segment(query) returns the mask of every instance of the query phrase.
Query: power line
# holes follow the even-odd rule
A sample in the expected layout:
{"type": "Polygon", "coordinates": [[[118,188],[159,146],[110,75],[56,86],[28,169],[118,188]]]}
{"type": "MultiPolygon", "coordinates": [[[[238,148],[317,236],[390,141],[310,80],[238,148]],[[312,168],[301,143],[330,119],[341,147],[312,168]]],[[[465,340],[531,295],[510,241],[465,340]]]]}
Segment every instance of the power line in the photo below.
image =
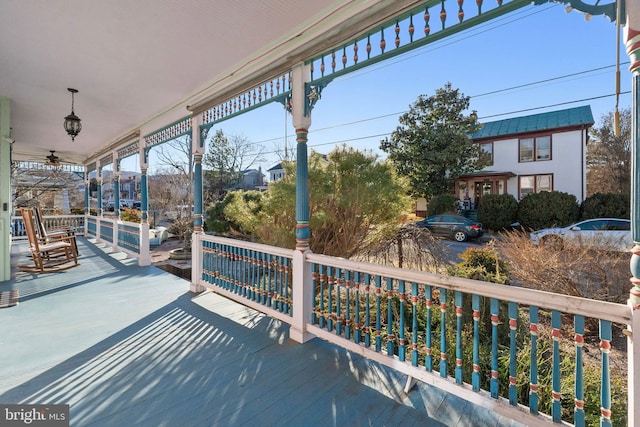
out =
{"type": "MultiPolygon", "coordinates": [[[[525,109],[516,110],[482,117],[479,119],[484,119],[513,114],[542,109],[582,102],[605,98],[615,96],[615,93],[610,94],[576,100],[536,107],[525,109]]],[[[309,144],[309,148],[313,148],[323,146],[342,144],[369,139],[390,136],[393,132],[388,132],[386,133],[371,135],[360,137],[327,142],[315,144],[309,144]]],[[[263,154],[277,154],[279,150],[264,152],[263,154]]],[[[631,93],[631,91],[620,92],[625,95],[631,93]]]]}
{"type": "MultiPolygon", "coordinates": [[[[577,72],[549,78],[496,90],[476,95],[470,97],[471,99],[494,94],[550,82],[576,76],[604,70],[610,68],[617,66],[613,64],[611,65],[603,66],[577,72]]],[[[405,114],[408,110],[396,112],[382,115],[334,125],[310,130],[310,134],[332,129],[358,124],[385,118],[405,114]]],[[[502,113],[481,117],[486,118],[495,117],[512,114],[520,112],[529,111],[580,102],[598,99],[616,95],[610,94],[595,97],[538,107],[534,107],[527,109],[502,113]]],[[[260,141],[253,142],[252,145],[281,140],[283,139],[281,136],[260,141]]],[[[630,64],[628,61],[620,65],[630,64]]],[[[628,91],[621,94],[626,94],[631,93],[628,91]]]]}

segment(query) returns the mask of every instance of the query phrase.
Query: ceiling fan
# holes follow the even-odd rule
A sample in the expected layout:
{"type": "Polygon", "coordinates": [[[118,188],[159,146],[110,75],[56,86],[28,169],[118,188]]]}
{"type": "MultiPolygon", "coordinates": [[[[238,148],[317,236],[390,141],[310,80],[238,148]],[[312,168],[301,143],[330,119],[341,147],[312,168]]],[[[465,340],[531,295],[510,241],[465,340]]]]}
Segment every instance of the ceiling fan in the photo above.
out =
{"type": "Polygon", "coordinates": [[[45,163],[46,165],[51,166],[56,166],[60,165],[60,159],[59,157],[55,155],[55,150],[50,150],[51,155],[46,156],[47,161],[45,163]]]}

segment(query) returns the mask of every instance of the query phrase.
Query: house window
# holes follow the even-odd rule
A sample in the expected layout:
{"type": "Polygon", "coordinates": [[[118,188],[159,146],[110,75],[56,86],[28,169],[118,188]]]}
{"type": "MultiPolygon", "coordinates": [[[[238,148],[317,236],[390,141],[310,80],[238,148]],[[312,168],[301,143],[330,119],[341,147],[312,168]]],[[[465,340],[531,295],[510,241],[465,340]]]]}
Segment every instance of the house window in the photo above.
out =
{"type": "Polygon", "coordinates": [[[489,143],[484,143],[480,145],[481,151],[481,155],[488,160],[488,165],[493,165],[493,142],[489,143]]]}
{"type": "Polygon", "coordinates": [[[550,136],[544,136],[542,137],[537,137],[535,141],[536,161],[545,160],[551,160],[551,140],[550,136]]]}
{"type": "Polygon", "coordinates": [[[519,162],[525,162],[540,161],[551,160],[551,137],[548,135],[532,138],[519,139],[519,162]]]}
{"type": "Polygon", "coordinates": [[[519,179],[520,195],[520,199],[529,194],[542,192],[545,191],[553,191],[553,175],[549,174],[542,175],[538,175],[520,176],[519,179]]]}

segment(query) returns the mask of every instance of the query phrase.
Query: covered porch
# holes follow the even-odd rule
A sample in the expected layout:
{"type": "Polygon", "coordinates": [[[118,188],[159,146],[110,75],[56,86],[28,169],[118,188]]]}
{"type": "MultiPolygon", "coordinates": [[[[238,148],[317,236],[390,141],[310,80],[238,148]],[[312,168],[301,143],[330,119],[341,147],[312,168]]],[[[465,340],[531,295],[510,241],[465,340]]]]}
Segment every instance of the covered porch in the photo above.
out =
{"type": "MultiPolygon", "coordinates": [[[[33,275],[14,271],[12,281],[0,283],[0,291],[19,290],[19,306],[0,310],[2,329],[0,363],[5,373],[0,380],[0,402],[23,403],[43,402],[70,404],[71,425],[94,426],[150,425],[166,426],[239,425],[411,425],[453,426],[478,424],[498,426],[521,425],[488,409],[426,384],[419,384],[409,393],[404,392],[407,376],[358,354],[316,338],[302,346],[289,339],[289,325],[211,292],[193,293],[188,291],[188,283],[153,266],[140,267],[123,253],[113,252],[110,247],[78,238],[82,266],[56,274],[33,275]]],[[[18,243],[12,249],[12,264],[20,262],[28,254],[25,243],[18,243]]]]}
{"type": "MultiPolygon", "coordinates": [[[[307,144],[312,112],[325,86],[337,78],[529,4],[521,0],[485,5],[477,1],[464,14],[462,1],[447,4],[455,23],[447,27],[447,14],[439,1],[307,2],[273,0],[260,10],[213,10],[219,2],[193,3],[191,11],[164,9],[166,15],[142,26],[149,5],[126,2],[62,21],[68,24],[112,23],[99,42],[115,37],[130,64],[144,64],[145,48],[154,65],[137,69],[135,78],[109,60],[109,48],[74,72],[77,62],[67,56],[63,72],[54,73],[42,63],[11,95],[0,98],[0,195],[2,199],[0,256],[6,289],[20,289],[20,305],[0,311],[1,324],[13,326],[3,337],[3,362],[13,373],[0,381],[0,400],[15,403],[70,403],[73,422],[90,425],[155,424],[254,424],[256,420],[273,424],[379,424],[506,425],[572,422],[584,426],[585,405],[599,408],[602,426],[620,420],[639,426],[640,351],[633,338],[640,325],[640,245],[633,249],[629,305],[614,304],[334,258],[310,252],[307,144]],[[208,133],[216,124],[271,102],[280,102],[290,114],[297,138],[296,175],[296,248],[285,249],[215,237],[203,233],[202,161],[208,133]],[[64,159],[85,166],[85,206],[80,266],[56,275],[18,276],[9,260],[22,246],[10,241],[10,161],[40,158],[54,146],[64,159]],[[192,282],[185,282],[150,266],[147,176],[150,149],[175,137],[190,136],[194,169],[192,282]],[[117,198],[114,217],[106,217],[99,202],[95,213],[90,211],[89,174],[95,171],[100,195],[103,167],[111,167],[117,192],[119,161],[136,152],[141,170],[141,222],[132,224],[119,218],[117,198]],[[72,145],[62,132],[59,114],[48,114],[55,91],[80,82],[97,92],[87,97],[84,143],[72,145]],[[626,413],[613,414],[610,372],[622,363],[627,368],[626,413]],[[168,49],[181,61],[182,47],[191,53],[182,74],[166,67],[168,49]],[[583,367],[587,352],[600,381],[596,391],[585,385],[583,367]],[[219,52],[203,54],[202,40],[215,40],[220,33],[226,36],[219,52]],[[173,24],[190,31],[184,38],[160,37],[173,24]],[[531,361],[524,369],[519,363],[519,345],[524,338],[531,361]],[[52,76],[45,98],[36,88],[40,76],[52,76]],[[237,22],[247,22],[256,31],[238,39],[237,22]],[[539,382],[538,359],[551,379],[544,389],[539,382]],[[612,350],[612,341],[622,338],[623,355],[612,350]],[[492,338],[489,347],[479,339],[481,327],[492,338]],[[414,22],[421,18],[424,36],[418,37],[414,22]],[[101,248],[128,256],[121,260],[104,253],[101,248]],[[572,373],[563,368],[568,359],[577,367],[572,373]],[[597,343],[586,352],[585,336],[597,343]],[[67,72],[76,80],[62,84],[67,72]],[[538,350],[543,334],[548,347],[538,350]],[[45,117],[35,125],[32,117],[45,117]]],[[[640,15],[635,3],[627,2],[625,38],[634,78],[634,145],[640,144],[637,128],[639,83],[640,15]]],[[[571,7],[616,19],[616,3],[591,6],[567,0],[571,7]]],[[[633,240],[640,243],[639,194],[633,194],[633,240]]],[[[16,65],[2,88],[7,91],[24,70],[16,65]]],[[[33,45],[23,50],[32,58],[47,56],[33,45]]],[[[57,29],[56,35],[73,39],[74,31],[57,29]]],[[[16,64],[22,59],[21,47],[12,50],[16,64]]],[[[53,6],[44,10],[61,19],[53,6]]],[[[90,53],[90,39],[81,45],[90,53]]],[[[28,10],[38,17],[40,6],[28,10]]]]}

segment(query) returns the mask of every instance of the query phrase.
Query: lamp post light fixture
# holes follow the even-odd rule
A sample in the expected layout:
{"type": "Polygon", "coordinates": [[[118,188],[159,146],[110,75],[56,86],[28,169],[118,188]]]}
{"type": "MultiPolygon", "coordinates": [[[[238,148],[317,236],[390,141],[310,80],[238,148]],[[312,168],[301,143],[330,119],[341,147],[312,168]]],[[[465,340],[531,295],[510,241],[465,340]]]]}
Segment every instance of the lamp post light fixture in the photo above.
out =
{"type": "Polygon", "coordinates": [[[72,94],[72,104],[71,113],[65,117],[64,126],[65,131],[70,135],[73,142],[75,137],[79,134],[82,128],[81,121],[79,117],[75,115],[74,110],[74,94],[79,92],[77,89],[70,88],[66,89],[72,94]]]}

